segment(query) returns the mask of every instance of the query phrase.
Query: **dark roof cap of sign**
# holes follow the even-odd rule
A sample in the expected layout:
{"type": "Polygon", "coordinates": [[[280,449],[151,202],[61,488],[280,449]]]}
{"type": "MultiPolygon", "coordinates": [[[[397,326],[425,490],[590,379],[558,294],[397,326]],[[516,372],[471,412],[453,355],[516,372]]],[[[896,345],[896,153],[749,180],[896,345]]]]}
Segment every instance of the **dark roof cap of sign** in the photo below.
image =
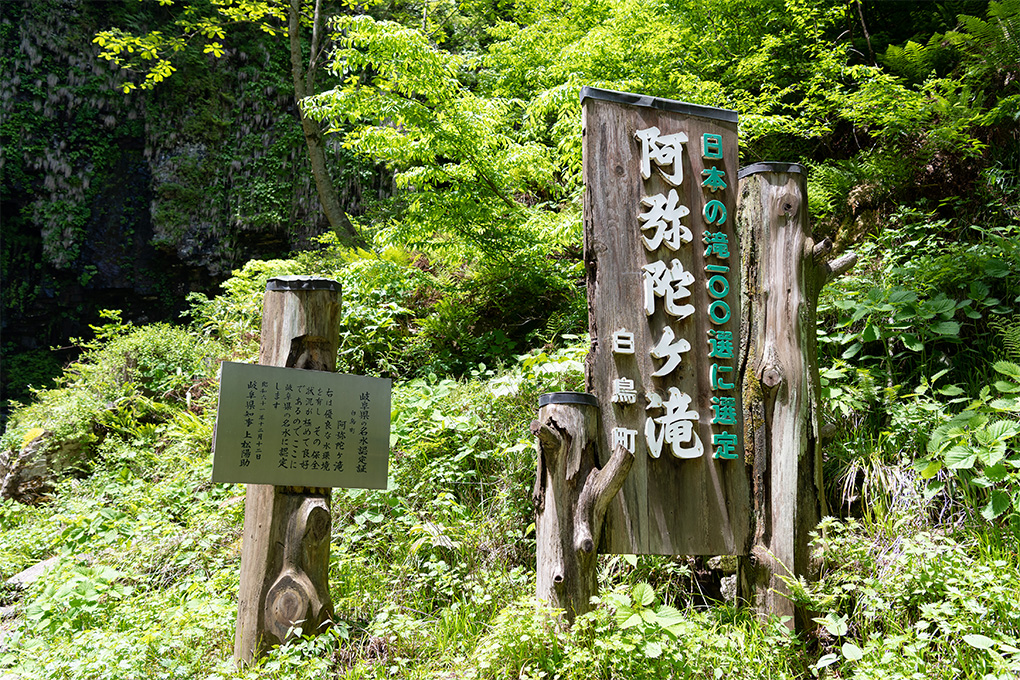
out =
{"type": "Polygon", "coordinates": [[[539,408],[551,404],[578,404],[594,406],[598,406],[598,400],[593,394],[578,392],[556,392],[539,395],[539,408]]]}
{"type": "Polygon", "coordinates": [[[648,107],[666,111],[736,123],[738,119],[737,111],[705,106],[633,93],[629,93],[584,86],[580,93],[580,100],[582,104],[589,98],[636,106],[648,107]]]}
{"type": "Polygon", "coordinates": [[[773,162],[760,162],[738,169],[738,179],[742,179],[750,175],[765,172],[792,173],[807,174],[807,170],[805,166],[795,163],[773,162]]]}
{"type": "Polygon", "coordinates": [[[266,291],[291,291],[314,290],[327,290],[339,292],[341,289],[340,284],[336,281],[324,278],[298,275],[286,275],[270,278],[267,282],[266,287],[266,291]]]}

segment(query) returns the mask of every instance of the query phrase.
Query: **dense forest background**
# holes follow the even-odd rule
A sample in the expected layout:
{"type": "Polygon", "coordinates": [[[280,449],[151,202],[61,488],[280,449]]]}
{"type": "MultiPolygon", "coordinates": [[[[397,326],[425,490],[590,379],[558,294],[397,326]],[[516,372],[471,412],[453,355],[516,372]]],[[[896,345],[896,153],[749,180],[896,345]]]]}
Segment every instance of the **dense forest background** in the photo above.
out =
{"type": "Polygon", "coordinates": [[[49,559],[46,577],[0,588],[0,666],[15,677],[648,677],[1013,678],[1020,669],[1020,608],[1012,594],[1020,564],[1020,1],[886,2],[855,0],[588,0],[489,0],[335,3],[3,0],[0,4],[0,201],[4,433],[0,441],[0,577],[49,559]],[[616,556],[602,559],[600,607],[566,631],[535,607],[530,443],[526,430],[542,391],[581,387],[587,325],[581,254],[580,88],[586,84],[738,110],[742,162],[787,161],[805,164],[814,231],[861,256],[855,271],[822,291],[818,332],[826,427],[827,518],[819,529],[820,581],[793,589],[817,617],[818,630],[794,635],[779,621],[759,621],[728,599],[726,559],[616,556]],[[218,361],[255,359],[263,288],[269,276],[300,273],[335,277],[345,291],[339,370],[395,378],[390,489],[382,493],[336,490],[330,575],[338,622],[329,634],[277,649],[253,671],[237,672],[231,662],[243,489],[209,483],[218,361]]]}

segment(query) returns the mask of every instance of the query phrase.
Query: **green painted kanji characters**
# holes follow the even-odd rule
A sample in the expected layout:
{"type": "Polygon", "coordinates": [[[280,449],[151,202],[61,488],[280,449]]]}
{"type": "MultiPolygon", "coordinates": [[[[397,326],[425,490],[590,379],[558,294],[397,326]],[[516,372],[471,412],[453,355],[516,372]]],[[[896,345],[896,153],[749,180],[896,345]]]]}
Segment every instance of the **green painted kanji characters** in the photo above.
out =
{"type": "Polygon", "coordinates": [[[711,328],[708,332],[710,348],[708,356],[711,358],[733,358],[733,339],[731,331],[717,331],[711,328]]]}
{"type": "Polygon", "coordinates": [[[703,210],[703,216],[708,224],[722,225],[727,220],[727,211],[725,205],[719,201],[714,199],[707,202],[703,210]]]}
{"type": "Polygon", "coordinates": [[[713,454],[713,458],[718,459],[735,459],[738,457],[734,450],[737,445],[737,435],[724,431],[720,433],[713,434],[712,445],[717,447],[713,454]]]}
{"type": "Polygon", "coordinates": [[[707,247],[704,253],[705,258],[711,255],[725,259],[729,257],[728,242],[728,235],[724,232],[711,232],[705,231],[703,237],[703,241],[707,247]]]}
{"type": "Polygon", "coordinates": [[[723,366],[713,363],[711,367],[711,371],[710,373],[712,389],[715,390],[731,389],[734,387],[734,383],[730,382],[728,383],[723,380],[723,374],[732,372],[733,368],[729,366],[723,366]]]}
{"type": "Polygon", "coordinates": [[[702,134],[702,157],[706,159],[723,159],[722,148],[722,135],[707,133],[702,134]]]}
{"type": "Polygon", "coordinates": [[[707,178],[702,182],[701,186],[708,189],[713,192],[726,189],[727,185],[724,180],[725,175],[725,171],[719,170],[715,166],[704,169],[701,173],[707,178]]]}
{"type": "Polygon", "coordinates": [[[717,424],[732,425],[737,423],[736,402],[735,397],[723,397],[712,397],[711,399],[713,414],[712,424],[717,424]]]}

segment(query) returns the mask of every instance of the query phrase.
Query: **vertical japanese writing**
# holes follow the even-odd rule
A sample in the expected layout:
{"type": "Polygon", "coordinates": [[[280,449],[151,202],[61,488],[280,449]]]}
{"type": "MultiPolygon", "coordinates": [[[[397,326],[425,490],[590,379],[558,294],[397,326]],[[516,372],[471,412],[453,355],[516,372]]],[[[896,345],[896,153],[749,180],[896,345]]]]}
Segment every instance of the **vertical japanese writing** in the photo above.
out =
{"type": "Polygon", "coordinates": [[[367,470],[368,436],[369,406],[370,402],[370,393],[366,391],[360,395],[360,428],[359,432],[360,436],[358,448],[358,461],[357,472],[364,474],[367,470]]]}
{"type": "MultiPolygon", "coordinates": [[[[655,259],[642,267],[644,311],[649,320],[654,315],[660,299],[667,321],[658,340],[648,352],[651,357],[662,361],[650,377],[668,378],[682,364],[683,354],[691,350],[692,344],[674,325],[695,314],[695,306],[687,302],[696,279],[694,272],[686,270],[679,259],[671,258],[669,262],[655,259]]],[[[646,444],[651,458],[659,458],[665,444],[672,455],[677,458],[694,458],[703,454],[703,446],[694,424],[700,420],[697,410],[691,408],[692,397],[673,385],[665,402],[659,394],[650,390],[646,394],[644,432],[646,444]]],[[[689,226],[681,221],[690,215],[690,209],[680,203],[680,194],[671,187],[668,192],[643,196],[638,216],[644,248],[651,253],[663,246],[675,253],[692,242],[694,236],[689,226]]],[[[657,126],[635,132],[641,147],[640,175],[646,182],[651,176],[651,166],[654,161],[663,180],[674,188],[683,184],[683,149],[689,138],[684,132],[662,136],[657,126]]],[[[628,378],[618,378],[614,383],[613,402],[632,403],[633,381],[628,378]]],[[[612,434],[622,445],[629,442],[630,429],[616,428],[612,434]]],[[[618,340],[614,334],[614,353],[618,340]]]]}
{"type": "Polygon", "coordinates": [[[255,459],[260,461],[263,450],[265,435],[265,426],[266,412],[268,393],[268,381],[261,381],[259,388],[259,398],[257,428],[257,433],[255,445],[255,459]]]}
{"type": "Polygon", "coordinates": [[[288,384],[283,385],[281,394],[281,386],[278,381],[275,386],[275,403],[281,404],[283,413],[278,468],[291,468],[291,458],[296,427],[292,412],[292,386],[288,384]]]}
{"type": "Polygon", "coordinates": [[[300,439],[300,458],[299,465],[304,470],[308,470],[310,466],[314,469],[313,463],[312,438],[312,424],[308,408],[309,399],[307,393],[309,388],[299,385],[295,397],[296,412],[298,416],[300,439]]]}
{"type": "Polygon", "coordinates": [[[244,416],[245,429],[240,446],[240,467],[248,467],[251,463],[251,456],[254,439],[253,432],[253,427],[256,421],[256,406],[258,382],[253,380],[248,382],[247,387],[244,416]]]}
{"type": "MultiPolygon", "coordinates": [[[[728,300],[731,289],[728,277],[731,273],[728,233],[720,228],[726,224],[728,216],[725,204],[714,198],[706,202],[702,213],[706,226],[703,236],[705,269],[708,276],[707,291],[711,300],[707,311],[712,328],[707,331],[708,357],[710,361],[708,378],[711,386],[712,432],[713,459],[734,459],[739,456],[735,452],[738,441],[735,429],[737,422],[737,408],[735,392],[733,332],[719,328],[729,322],[732,315],[728,300]]],[[[727,191],[726,173],[714,164],[703,171],[702,189],[713,194],[727,191]]],[[[722,160],[722,136],[707,133],[702,136],[702,157],[707,161],[722,160]]]]}

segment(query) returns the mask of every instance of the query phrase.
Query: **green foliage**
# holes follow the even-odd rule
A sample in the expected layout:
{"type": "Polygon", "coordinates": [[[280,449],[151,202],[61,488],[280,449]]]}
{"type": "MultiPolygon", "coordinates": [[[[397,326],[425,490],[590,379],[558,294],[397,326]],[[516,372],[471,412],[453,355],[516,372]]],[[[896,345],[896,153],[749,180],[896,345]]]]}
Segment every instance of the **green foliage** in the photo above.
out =
{"type": "MultiPolygon", "coordinates": [[[[1009,362],[1020,290],[1016,197],[1020,195],[1020,154],[1016,154],[1015,0],[991,4],[981,18],[950,16],[977,3],[929,10],[827,0],[632,1],[457,3],[372,4],[336,21],[333,89],[309,105],[345,142],[332,161],[351,168],[343,182],[357,188],[381,167],[397,176],[393,196],[385,186],[356,221],[372,243],[354,251],[327,237],[312,251],[238,267],[217,296],[191,296],[191,331],[163,324],[129,327],[112,314],[58,389],[40,390],[35,402],[15,411],[1,442],[6,452],[36,445],[85,454],[74,476],[62,476],[45,507],[0,504],[0,573],[5,577],[47,556],[61,555],[58,569],[16,602],[20,612],[0,654],[0,668],[37,677],[507,678],[1009,677],[1017,673],[1016,538],[1020,371],[1009,362]],[[541,392],[583,388],[585,310],[581,282],[581,134],[577,91],[581,84],[636,91],[740,110],[744,159],[795,160],[810,164],[812,216],[863,257],[854,274],[826,287],[819,311],[823,389],[838,436],[825,450],[833,503],[862,521],[824,521],[818,546],[827,568],[817,586],[795,583],[792,591],[819,616],[816,636],[792,636],[783,623],[699,598],[686,561],[620,555],[601,561],[599,602],[569,630],[527,595],[533,591],[533,441],[526,431],[541,392]],[[343,288],[340,370],[395,376],[389,490],[334,492],[330,579],[338,624],[328,633],[276,649],[249,671],[236,670],[229,658],[237,588],[240,488],[209,483],[216,359],[255,360],[266,279],[285,273],[335,278],[343,288]],[[908,26],[873,26],[874,14],[923,17],[908,26]],[[873,46],[859,36],[857,9],[867,14],[873,46]]],[[[275,229],[303,236],[317,231],[299,205],[311,195],[291,110],[286,52],[258,40],[259,25],[220,38],[226,22],[280,24],[279,5],[177,3],[178,14],[130,14],[146,33],[107,33],[104,47],[146,69],[171,56],[178,37],[144,46],[153,29],[198,41],[173,57],[188,87],[167,83],[149,104],[174,112],[151,125],[156,173],[155,238],[168,247],[186,246],[209,261],[275,229]],[[213,68],[217,46],[240,65],[228,88],[213,68]],[[269,115],[272,132],[248,130],[269,115]]],[[[55,194],[38,214],[80,231],[80,208],[55,194]]],[[[8,159],[4,200],[14,185],[32,174],[8,159]]],[[[5,258],[32,259],[5,231],[5,258]]],[[[74,238],[54,235],[50,249],[74,238]]]]}
{"type": "MultiPolygon", "coordinates": [[[[214,0],[211,5],[203,2],[180,2],[169,32],[158,30],[135,34],[117,27],[98,32],[93,41],[103,49],[98,56],[126,69],[139,72],[144,76],[140,85],[126,80],[122,87],[124,94],[137,88],[150,89],[170,76],[177,69],[172,65],[175,53],[202,47],[202,54],[210,54],[218,58],[224,56],[225,48],[219,41],[226,38],[225,28],[230,23],[255,22],[261,30],[272,36],[285,35],[287,31],[280,25],[287,19],[283,6],[265,2],[214,0]]],[[[169,7],[174,5],[174,0],[159,0],[160,6],[169,7]]]]}
{"type": "Polygon", "coordinates": [[[52,352],[41,349],[18,353],[12,350],[15,348],[5,346],[3,354],[5,394],[9,400],[25,402],[34,390],[42,389],[53,385],[53,379],[62,373],[62,367],[52,352]]]}
{"type": "Polygon", "coordinates": [[[512,102],[478,96],[457,80],[471,62],[433,47],[419,30],[362,16],[337,18],[332,28],[344,36],[330,66],[342,84],[332,91],[313,97],[305,105],[306,111],[320,120],[348,120],[361,125],[345,135],[345,145],[393,168],[397,187],[413,190],[406,203],[403,216],[388,227],[386,239],[415,249],[461,256],[465,252],[508,260],[516,250],[532,248],[537,232],[527,228],[528,205],[518,197],[530,197],[530,203],[547,191],[553,174],[543,146],[521,140],[513,134],[515,112],[512,102]]]}
{"type": "Polygon", "coordinates": [[[864,678],[1010,678],[1020,667],[1017,633],[1020,629],[1020,613],[1011,601],[1011,583],[1019,576],[1015,553],[981,555],[944,535],[913,531],[907,516],[896,524],[896,535],[878,541],[855,521],[841,522],[828,518],[821,523],[815,545],[827,568],[822,580],[808,591],[801,590],[814,611],[827,613],[817,619],[826,633],[819,637],[824,649],[814,668],[837,664],[840,675],[864,678]]]}
{"type": "Polygon", "coordinates": [[[71,632],[95,627],[104,623],[113,604],[131,593],[132,587],[121,582],[126,575],[108,566],[93,567],[87,566],[74,566],[65,564],[55,568],[40,582],[41,587],[25,608],[25,618],[42,631],[50,634],[71,632]]]}
{"type": "Polygon", "coordinates": [[[969,382],[974,364],[985,362],[998,351],[997,334],[987,332],[991,324],[1008,315],[1020,299],[1020,250],[1017,245],[1017,226],[990,228],[956,226],[949,220],[935,220],[933,215],[907,210],[897,215],[897,224],[888,226],[875,239],[859,248],[862,261],[853,272],[823,288],[818,307],[821,349],[836,372],[825,372],[826,396],[834,399],[845,416],[851,408],[846,400],[863,386],[858,380],[850,380],[843,362],[854,361],[858,370],[870,371],[869,379],[884,387],[919,383],[933,358],[949,369],[949,382],[969,382]]]}
{"type": "Polygon", "coordinates": [[[292,260],[251,260],[222,284],[223,293],[210,299],[202,293],[189,293],[188,300],[191,305],[189,313],[193,324],[202,334],[217,338],[230,347],[238,354],[251,360],[257,359],[263,299],[268,280],[273,277],[298,274],[300,270],[297,263],[292,260]]]}
{"type": "Polygon", "coordinates": [[[1020,514],[1020,448],[1014,440],[1020,432],[1020,367],[1010,362],[996,362],[993,367],[1003,378],[983,387],[978,397],[969,403],[964,410],[950,418],[932,432],[927,448],[930,458],[919,460],[916,466],[923,479],[930,480],[929,493],[936,493],[949,485],[964,496],[972,507],[981,507],[981,515],[989,522],[1008,512],[1014,516],[1020,514]]]}
{"type": "Polygon", "coordinates": [[[98,439],[95,424],[105,408],[106,402],[93,392],[72,388],[46,390],[38,394],[34,402],[13,412],[0,439],[0,449],[7,451],[20,451],[44,432],[49,433],[47,446],[58,447],[66,458],[71,462],[88,457],[98,439]]]}
{"type": "Polygon", "coordinates": [[[105,310],[103,314],[115,321],[102,327],[93,327],[100,341],[94,341],[86,345],[87,350],[83,357],[69,368],[72,385],[90,390],[106,399],[114,399],[137,387],[141,394],[163,400],[175,399],[184,400],[197,379],[209,376],[212,368],[206,360],[218,354],[219,346],[191,336],[186,329],[165,324],[155,324],[134,328],[120,322],[119,312],[105,310]]]}

